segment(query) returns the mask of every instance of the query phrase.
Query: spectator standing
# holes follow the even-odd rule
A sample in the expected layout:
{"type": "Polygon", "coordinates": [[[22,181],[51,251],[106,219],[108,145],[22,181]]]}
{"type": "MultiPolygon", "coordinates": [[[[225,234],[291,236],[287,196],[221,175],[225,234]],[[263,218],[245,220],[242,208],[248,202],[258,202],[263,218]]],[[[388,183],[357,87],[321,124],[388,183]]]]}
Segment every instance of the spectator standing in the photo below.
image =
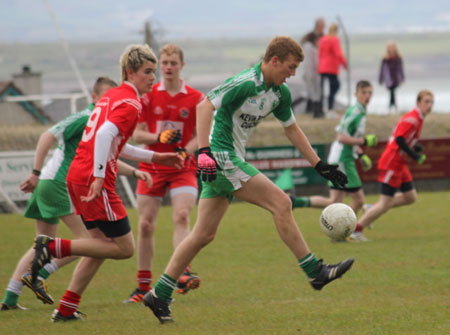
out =
{"type": "Polygon", "coordinates": [[[320,76],[318,73],[318,39],[317,35],[313,33],[308,33],[302,40],[302,44],[305,57],[303,71],[303,79],[306,86],[307,97],[306,113],[312,113],[316,117],[323,117],[321,98],[320,76]]]}
{"type": "Polygon", "coordinates": [[[321,86],[322,97],[321,101],[323,101],[324,93],[324,82],[327,78],[329,83],[328,108],[328,113],[334,110],[334,102],[335,96],[339,89],[340,85],[338,77],[340,64],[347,69],[347,62],[342,52],[339,39],[337,35],[338,29],[338,25],[334,23],[329,26],[329,33],[321,38],[319,41],[319,52],[318,71],[321,77],[320,88],[321,86]]]}
{"type": "Polygon", "coordinates": [[[403,62],[401,57],[398,51],[396,43],[392,41],[388,41],[386,48],[386,53],[383,59],[382,59],[379,76],[379,81],[380,85],[384,84],[390,92],[389,113],[397,111],[397,107],[396,103],[395,92],[396,88],[402,84],[404,80],[403,62]]]}
{"type": "Polygon", "coordinates": [[[316,19],[314,29],[302,37],[301,42],[303,49],[305,58],[303,64],[303,79],[306,86],[307,102],[306,109],[306,113],[311,113],[319,117],[323,116],[321,101],[320,76],[318,73],[318,40],[322,37],[325,26],[325,19],[321,17],[316,19]]]}

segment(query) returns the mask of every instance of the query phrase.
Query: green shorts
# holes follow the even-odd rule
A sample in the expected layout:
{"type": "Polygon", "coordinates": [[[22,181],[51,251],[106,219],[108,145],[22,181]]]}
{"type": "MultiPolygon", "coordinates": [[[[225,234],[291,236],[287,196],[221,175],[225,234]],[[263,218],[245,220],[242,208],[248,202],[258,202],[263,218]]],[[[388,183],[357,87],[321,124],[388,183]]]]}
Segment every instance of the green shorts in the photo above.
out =
{"type": "MultiPolygon", "coordinates": [[[[340,162],[338,163],[339,169],[340,170],[345,173],[348,179],[348,184],[346,184],[344,188],[336,187],[329,181],[328,184],[331,188],[336,189],[344,190],[349,189],[354,189],[352,190],[358,189],[362,187],[362,185],[356,166],[355,160],[351,160],[351,161],[340,162]]],[[[332,164],[336,164],[334,163],[329,163],[332,164]]]]}
{"type": "Polygon", "coordinates": [[[25,217],[40,220],[50,224],[57,224],[60,217],[74,213],[74,209],[65,183],[53,180],[39,180],[38,184],[27,204],[27,205],[24,215],[25,217]]]}
{"type": "Polygon", "coordinates": [[[230,203],[233,199],[233,193],[242,187],[242,182],[246,182],[260,172],[260,171],[250,164],[246,162],[232,153],[220,151],[222,152],[213,152],[214,155],[219,165],[223,169],[217,171],[217,178],[212,182],[208,182],[202,181],[202,190],[200,198],[211,198],[219,196],[226,197],[230,203]]]}

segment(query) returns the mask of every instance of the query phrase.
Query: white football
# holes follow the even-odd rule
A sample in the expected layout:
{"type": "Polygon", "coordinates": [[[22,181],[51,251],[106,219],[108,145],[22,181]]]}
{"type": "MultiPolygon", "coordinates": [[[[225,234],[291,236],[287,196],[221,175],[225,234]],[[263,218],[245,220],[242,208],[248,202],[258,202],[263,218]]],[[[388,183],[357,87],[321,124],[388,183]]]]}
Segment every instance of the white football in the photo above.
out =
{"type": "Polygon", "coordinates": [[[335,203],[326,207],[322,212],[320,216],[320,226],[324,233],[333,240],[343,240],[351,234],[355,230],[356,226],[357,219],[355,214],[352,208],[345,204],[341,203],[335,203]]]}

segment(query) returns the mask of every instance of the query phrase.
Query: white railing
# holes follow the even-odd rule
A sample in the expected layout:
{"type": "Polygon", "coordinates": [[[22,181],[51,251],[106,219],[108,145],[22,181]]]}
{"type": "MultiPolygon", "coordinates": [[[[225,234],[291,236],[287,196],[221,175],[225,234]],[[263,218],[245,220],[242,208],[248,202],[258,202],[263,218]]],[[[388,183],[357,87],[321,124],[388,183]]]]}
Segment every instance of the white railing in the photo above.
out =
{"type": "Polygon", "coordinates": [[[76,101],[80,99],[86,99],[89,101],[88,97],[84,93],[80,92],[81,93],[71,93],[49,94],[32,95],[10,96],[6,96],[1,100],[8,102],[15,102],[38,101],[61,100],[70,100],[70,110],[71,114],[75,114],[77,112],[76,101]]]}

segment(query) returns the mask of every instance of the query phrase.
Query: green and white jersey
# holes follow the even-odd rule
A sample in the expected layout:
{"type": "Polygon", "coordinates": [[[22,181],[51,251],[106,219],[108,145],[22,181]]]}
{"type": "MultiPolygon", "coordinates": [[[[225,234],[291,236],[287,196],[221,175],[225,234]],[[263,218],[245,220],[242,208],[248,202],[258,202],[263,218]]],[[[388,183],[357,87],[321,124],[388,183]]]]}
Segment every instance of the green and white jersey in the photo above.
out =
{"type": "MultiPolygon", "coordinates": [[[[352,137],[360,137],[364,136],[366,125],[366,109],[360,102],[356,102],[353,106],[349,107],[336,129],[337,132],[352,137]]],[[[350,145],[344,145],[336,140],[332,143],[328,159],[328,163],[334,163],[343,162],[351,160],[355,160],[358,156],[356,153],[356,146],[350,145]]]]}
{"type": "Polygon", "coordinates": [[[75,155],[76,150],[80,141],[91,112],[93,106],[92,104],[89,108],[69,116],[52,127],[48,131],[56,138],[58,145],[49,161],[46,164],[41,173],[40,179],[55,180],[66,183],[66,176],[71,163],[75,155]]]}
{"type": "Polygon", "coordinates": [[[244,161],[246,143],[261,119],[267,116],[272,112],[285,128],[296,122],[291,107],[291,95],[289,89],[285,83],[280,86],[273,85],[269,88],[266,86],[261,68],[261,62],[252,68],[246,70],[226,80],[223,84],[212,90],[208,93],[208,97],[215,108],[214,119],[210,135],[210,145],[212,151],[227,151],[236,155],[244,161]]]}

